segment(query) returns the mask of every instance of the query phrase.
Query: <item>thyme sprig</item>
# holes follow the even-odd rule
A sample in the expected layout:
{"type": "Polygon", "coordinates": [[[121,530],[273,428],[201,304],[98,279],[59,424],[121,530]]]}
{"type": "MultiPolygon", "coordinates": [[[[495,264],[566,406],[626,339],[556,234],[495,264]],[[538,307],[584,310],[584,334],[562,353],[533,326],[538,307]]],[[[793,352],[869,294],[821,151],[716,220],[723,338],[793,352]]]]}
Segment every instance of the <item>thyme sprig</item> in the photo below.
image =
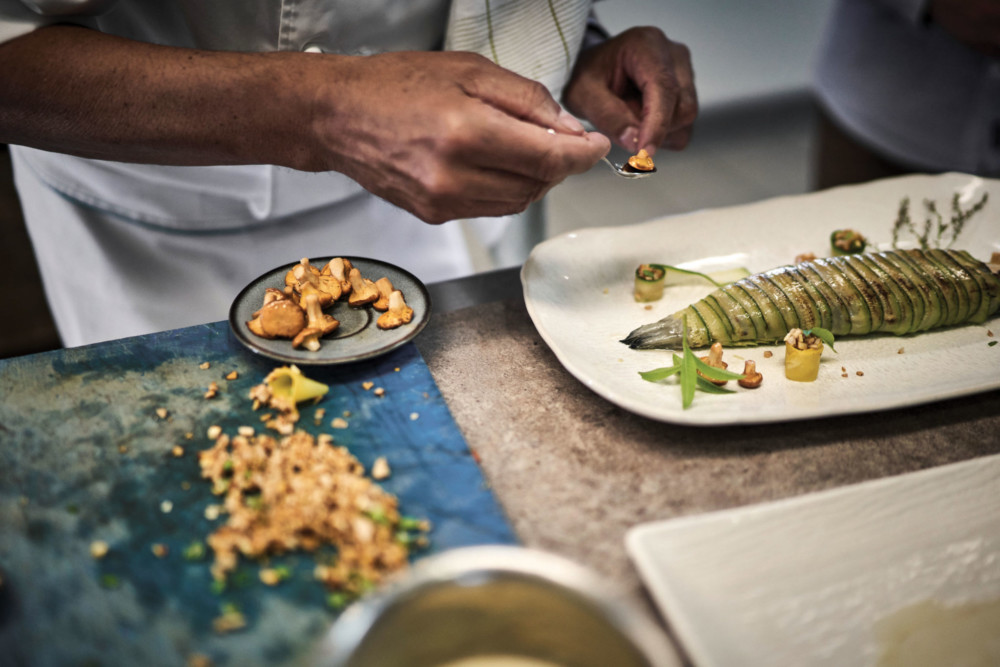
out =
{"type": "Polygon", "coordinates": [[[951,216],[947,221],[938,210],[937,204],[932,200],[926,198],[923,202],[926,213],[922,226],[919,231],[910,214],[910,198],[905,196],[901,201],[892,231],[892,248],[898,248],[901,232],[908,231],[915,237],[923,251],[935,248],[950,249],[962,232],[969,219],[984,208],[988,200],[988,193],[983,193],[982,197],[969,208],[964,211],[961,206],[959,193],[954,193],[951,200],[951,216]]]}

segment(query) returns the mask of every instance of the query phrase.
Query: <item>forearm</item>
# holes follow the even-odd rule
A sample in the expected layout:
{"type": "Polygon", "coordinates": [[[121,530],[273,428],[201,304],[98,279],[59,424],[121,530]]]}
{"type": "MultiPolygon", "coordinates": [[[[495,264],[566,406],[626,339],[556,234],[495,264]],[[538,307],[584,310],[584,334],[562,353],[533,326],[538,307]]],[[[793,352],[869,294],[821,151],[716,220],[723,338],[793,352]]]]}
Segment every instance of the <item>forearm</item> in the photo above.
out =
{"type": "Polygon", "coordinates": [[[563,112],[545,88],[471,53],[402,52],[360,57],[319,54],[211,52],[158,46],[116,38],[78,27],[47,27],[0,45],[0,141],[101,159],[179,165],[273,164],[311,171],[339,170],[373,193],[432,223],[466,217],[498,216],[520,211],[570,174],[587,170],[609,149],[603,136],[586,134],[577,121],[563,112]]]}
{"type": "Polygon", "coordinates": [[[0,45],[0,141],[99,159],[174,165],[203,165],[269,163],[310,170],[327,169],[311,135],[311,101],[306,68],[300,65],[309,55],[290,53],[254,54],[204,51],[159,46],[118,38],[79,27],[50,26],[0,45]]]}

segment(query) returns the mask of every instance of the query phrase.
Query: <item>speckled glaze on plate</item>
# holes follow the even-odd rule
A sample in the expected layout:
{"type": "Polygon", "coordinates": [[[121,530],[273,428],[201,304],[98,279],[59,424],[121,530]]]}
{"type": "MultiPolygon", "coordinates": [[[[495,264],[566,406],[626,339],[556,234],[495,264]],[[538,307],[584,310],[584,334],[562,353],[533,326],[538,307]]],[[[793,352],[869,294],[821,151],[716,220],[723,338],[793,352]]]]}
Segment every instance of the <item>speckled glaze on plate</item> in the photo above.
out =
{"type": "MultiPolygon", "coordinates": [[[[706,296],[713,288],[692,284],[673,288],[659,301],[649,304],[636,303],[632,296],[634,270],[642,262],[658,262],[707,272],[744,266],[753,273],[788,264],[801,252],[828,253],[830,233],[839,228],[856,228],[880,249],[888,249],[901,198],[910,197],[912,219],[921,226],[924,215],[922,199],[933,199],[947,216],[952,196],[959,192],[964,210],[987,192],[990,198],[984,210],[969,220],[955,246],[986,262],[1000,247],[1000,181],[953,173],[936,176],[911,176],[663,218],[635,225],[586,229],[552,238],[536,246],[521,270],[525,304],[536,329],[565,368],[598,395],[636,414],[666,422],[708,426],[742,423],[766,423],[873,411],[914,405],[1000,388],[1000,345],[988,346],[1000,333],[1000,314],[984,322],[904,336],[874,335],[837,340],[835,352],[824,352],[818,381],[806,383],[789,382],[783,375],[784,345],[728,349],[725,357],[732,370],[742,370],[745,359],[753,359],[765,379],[759,388],[722,396],[698,392],[690,409],[682,409],[680,391],[673,379],[661,385],[642,381],[637,373],[672,364],[672,350],[633,350],[618,342],[637,326],[658,320],[706,296]]],[[[900,240],[913,248],[912,238],[905,234],[900,240]]]]}
{"type": "MultiPolygon", "coordinates": [[[[245,287],[235,299],[230,309],[229,318],[230,327],[237,340],[251,351],[274,360],[303,365],[331,365],[355,362],[380,356],[415,338],[429,321],[431,306],[429,294],[423,283],[409,272],[397,266],[374,259],[345,256],[366,278],[374,281],[387,276],[395,289],[401,290],[407,304],[414,310],[412,322],[395,329],[381,330],[375,325],[379,312],[368,306],[353,309],[342,298],[325,311],[341,322],[339,327],[331,334],[321,339],[320,350],[293,349],[290,339],[264,339],[251,333],[245,324],[261,306],[266,287],[284,288],[284,276],[298,261],[291,262],[264,273],[245,287]]],[[[332,257],[310,258],[311,265],[323,267],[332,257]]]]}

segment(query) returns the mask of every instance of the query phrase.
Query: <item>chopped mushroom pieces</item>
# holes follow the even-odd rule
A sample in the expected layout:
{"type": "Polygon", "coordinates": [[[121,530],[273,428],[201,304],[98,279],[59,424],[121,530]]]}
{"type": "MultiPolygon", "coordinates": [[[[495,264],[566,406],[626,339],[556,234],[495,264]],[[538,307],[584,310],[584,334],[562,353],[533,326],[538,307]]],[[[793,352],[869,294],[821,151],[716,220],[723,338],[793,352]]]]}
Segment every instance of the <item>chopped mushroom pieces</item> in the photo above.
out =
{"type": "Polygon", "coordinates": [[[388,478],[391,474],[391,470],[385,457],[379,457],[374,461],[371,472],[372,479],[380,480],[388,478]]]}
{"type": "Polygon", "coordinates": [[[90,545],[90,553],[93,559],[100,559],[107,555],[110,546],[105,542],[101,540],[95,540],[90,545]]]}
{"type": "Polygon", "coordinates": [[[209,536],[207,541],[214,553],[212,575],[220,581],[237,566],[239,555],[254,557],[277,555],[299,548],[313,553],[325,543],[337,547],[338,559],[324,568],[323,581],[332,588],[355,595],[407,565],[408,547],[396,538],[403,529],[397,499],[364,475],[363,465],[344,448],[318,443],[309,433],[298,431],[279,440],[269,435],[220,437],[213,446],[198,455],[203,477],[217,483],[227,481],[223,504],[229,519],[209,536]]]}

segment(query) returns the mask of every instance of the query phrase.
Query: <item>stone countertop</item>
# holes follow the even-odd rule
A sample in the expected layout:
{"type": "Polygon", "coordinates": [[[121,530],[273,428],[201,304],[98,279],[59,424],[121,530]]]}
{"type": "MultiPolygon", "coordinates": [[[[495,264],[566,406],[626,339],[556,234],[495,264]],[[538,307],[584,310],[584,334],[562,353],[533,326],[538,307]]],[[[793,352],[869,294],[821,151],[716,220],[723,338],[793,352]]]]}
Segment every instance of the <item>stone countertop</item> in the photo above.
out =
{"type": "MultiPolygon", "coordinates": [[[[636,416],[600,398],[565,370],[535,330],[520,296],[437,314],[416,343],[470,448],[476,452],[486,477],[523,544],[559,553],[590,567],[636,595],[643,589],[624,548],[624,536],[636,524],[758,503],[909,472],[1000,452],[1000,392],[996,391],[906,409],[766,425],[699,427],[667,424],[636,416]]],[[[517,279],[511,271],[494,275],[492,294],[504,293],[503,283],[517,279]]],[[[508,283],[506,294],[518,292],[508,283]]]]}

